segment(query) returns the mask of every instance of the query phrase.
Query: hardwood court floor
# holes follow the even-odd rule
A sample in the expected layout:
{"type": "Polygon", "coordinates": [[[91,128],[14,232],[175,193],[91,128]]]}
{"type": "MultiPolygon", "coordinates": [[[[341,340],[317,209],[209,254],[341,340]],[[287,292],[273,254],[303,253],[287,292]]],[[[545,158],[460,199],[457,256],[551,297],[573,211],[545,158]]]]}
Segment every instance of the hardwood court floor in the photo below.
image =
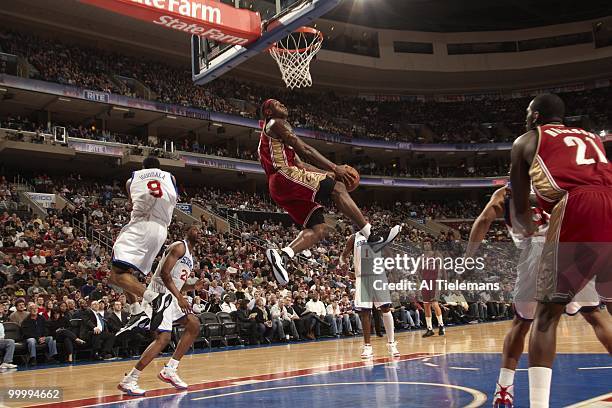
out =
{"type": "MultiPolygon", "coordinates": [[[[184,357],[179,368],[180,376],[189,384],[194,384],[194,389],[206,382],[206,388],[250,383],[250,379],[267,380],[345,369],[364,365],[359,357],[362,341],[360,337],[336,340],[299,343],[271,347],[241,348],[224,351],[188,355],[184,357]]],[[[122,394],[115,387],[123,375],[133,367],[135,360],[43,368],[5,372],[0,375],[1,387],[60,387],[63,391],[63,400],[62,407],[90,405],[118,400],[114,397],[122,394]]],[[[446,336],[422,339],[422,331],[400,332],[396,337],[403,361],[455,353],[500,353],[506,332],[510,326],[510,321],[449,327],[446,336]]],[[[603,354],[603,358],[607,358],[605,349],[597,340],[590,326],[579,316],[562,318],[559,328],[557,349],[559,353],[579,353],[603,354]]],[[[160,381],[155,377],[169,357],[163,357],[155,360],[143,373],[139,385],[146,390],[157,390],[151,394],[169,394],[172,387],[160,381]]],[[[373,337],[375,358],[387,357],[384,338],[373,337]]],[[[6,399],[2,402],[8,406],[44,405],[48,402],[9,404],[6,399]]],[[[612,369],[600,373],[612,379],[612,369]]],[[[606,313],[608,320],[612,325],[612,318],[606,313]]],[[[493,372],[497,372],[498,367],[492,367],[493,372]]],[[[489,379],[494,384],[496,377],[489,379]]]]}

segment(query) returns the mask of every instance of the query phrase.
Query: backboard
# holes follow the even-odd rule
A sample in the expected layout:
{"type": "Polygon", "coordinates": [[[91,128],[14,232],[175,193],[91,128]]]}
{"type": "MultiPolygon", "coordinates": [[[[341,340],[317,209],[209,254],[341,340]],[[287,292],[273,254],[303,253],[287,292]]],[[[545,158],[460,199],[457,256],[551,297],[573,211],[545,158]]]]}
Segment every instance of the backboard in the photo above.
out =
{"type": "Polygon", "coordinates": [[[191,39],[192,63],[192,77],[195,84],[205,84],[215,79],[249,59],[267,50],[276,42],[284,38],[300,27],[308,25],[340,4],[342,0],[265,0],[253,1],[237,0],[236,5],[259,11],[263,22],[261,35],[259,39],[245,46],[220,43],[195,35],[191,39]],[[272,15],[268,19],[266,15],[272,15]]]}

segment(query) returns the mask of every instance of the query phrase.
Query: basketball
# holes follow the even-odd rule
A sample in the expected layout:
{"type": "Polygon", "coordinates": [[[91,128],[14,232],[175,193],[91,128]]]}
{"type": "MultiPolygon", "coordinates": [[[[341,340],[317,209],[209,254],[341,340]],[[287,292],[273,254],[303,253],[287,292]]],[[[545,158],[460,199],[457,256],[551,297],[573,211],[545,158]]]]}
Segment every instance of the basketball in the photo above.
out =
{"type": "Polygon", "coordinates": [[[343,181],[346,187],[348,192],[351,192],[355,190],[359,185],[360,180],[360,176],[358,172],[354,168],[350,166],[346,166],[348,170],[348,172],[347,176],[345,176],[343,181]]]}

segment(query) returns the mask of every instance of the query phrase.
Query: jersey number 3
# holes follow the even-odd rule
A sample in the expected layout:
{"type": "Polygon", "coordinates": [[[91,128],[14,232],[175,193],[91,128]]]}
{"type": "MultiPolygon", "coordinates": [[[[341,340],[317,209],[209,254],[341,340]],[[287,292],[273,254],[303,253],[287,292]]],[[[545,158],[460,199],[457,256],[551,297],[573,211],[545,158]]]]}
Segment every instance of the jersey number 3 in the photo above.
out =
{"type": "Polygon", "coordinates": [[[598,160],[591,158],[586,158],[587,145],[581,138],[573,136],[566,136],[563,140],[567,147],[577,147],[576,156],[576,161],[577,165],[589,165],[594,164],[598,161],[601,163],[608,163],[606,156],[601,150],[595,141],[589,138],[585,138],[595,150],[598,160]]]}
{"type": "Polygon", "coordinates": [[[149,190],[149,194],[156,198],[161,198],[163,195],[163,193],[160,181],[156,180],[152,180],[147,183],[147,187],[149,190]]]}

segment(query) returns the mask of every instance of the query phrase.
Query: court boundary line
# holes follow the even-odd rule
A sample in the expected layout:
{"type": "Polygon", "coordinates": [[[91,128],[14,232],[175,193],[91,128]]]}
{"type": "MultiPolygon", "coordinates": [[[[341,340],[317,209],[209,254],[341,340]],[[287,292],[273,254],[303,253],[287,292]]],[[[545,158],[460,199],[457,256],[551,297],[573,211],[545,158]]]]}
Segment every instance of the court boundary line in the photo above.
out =
{"type": "Polygon", "coordinates": [[[209,381],[190,385],[190,389],[184,390],[178,390],[174,388],[160,388],[146,391],[154,395],[139,397],[131,397],[124,394],[113,394],[97,397],[84,398],[44,404],[30,405],[26,408],[80,408],[109,405],[115,403],[151,399],[188,392],[187,393],[242,386],[233,382],[251,380],[259,380],[267,382],[334,372],[337,372],[383,364],[398,361],[411,361],[429,357],[435,357],[445,355],[444,353],[436,353],[422,352],[403,355],[398,358],[384,357],[377,358],[372,361],[357,361],[339,364],[273,373],[261,374],[222,380],[209,381]]]}
{"type": "Polygon", "coordinates": [[[474,399],[463,408],[474,408],[481,407],[488,399],[487,395],[481,391],[468,387],[452,384],[418,382],[404,381],[363,381],[361,382],[327,383],[290,385],[291,386],[262,388],[258,389],[239,391],[223,394],[192,398],[191,401],[198,401],[250,393],[272,391],[285,389],[306,388],[315,387],[338,386],[367,385],[423,385],[437,387],[448,388],[465,392],[474,399]]]}

